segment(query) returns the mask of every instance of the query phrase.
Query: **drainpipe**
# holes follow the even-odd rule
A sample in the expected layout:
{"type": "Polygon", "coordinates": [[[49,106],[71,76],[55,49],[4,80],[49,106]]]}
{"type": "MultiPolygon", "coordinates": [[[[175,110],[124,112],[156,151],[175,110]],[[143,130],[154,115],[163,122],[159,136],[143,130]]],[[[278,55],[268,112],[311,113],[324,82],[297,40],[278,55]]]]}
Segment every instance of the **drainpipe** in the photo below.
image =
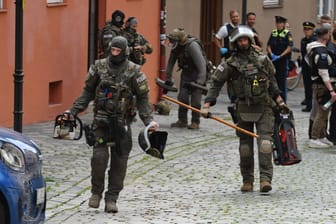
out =
{"type": "Polygon", "coordinates": [[[93,64],[95,60],[97,57],[97,33],[98,9],[98,0],[90,0],[89,3],[89,17],[88,15],[89,21],[88,20],[89,25],[89,29],[88,27],[89,32],[88,37],[88,62],[87,67],[89,68],[91,64],[93,64]]]}
{"type": "MultiPolygon", "coordinates": [[[[166,59],[165,55],[166,51],[165,52],[166,28],[166,0],[161,0],[160,7],[160,63],[159,78],[163,80],[165,80],[166,76],[165,77],[166,65],[166,59]]],[[[161,96],[162,96],[163,92],[162,88],[159,88],[158,100],[160,100],[161,96]]]]}
{"type": "Polygon", "coordinates": [[[246,19],[247,9],[247,0],[242,0],[242,24],[246,25],[244,24],[246,24],[246,21],[247,17],[246,19]]]}
{"type": "Polygon", "coordinates": [[[16,5],[15,22],[15,73],[13,74],[14,78],[14,130],[22,133],[22,121],[23,109],[22,111],[23,105],[23,76],[24,78],[23,69],[23,0],[14,1],[16,5]]]}

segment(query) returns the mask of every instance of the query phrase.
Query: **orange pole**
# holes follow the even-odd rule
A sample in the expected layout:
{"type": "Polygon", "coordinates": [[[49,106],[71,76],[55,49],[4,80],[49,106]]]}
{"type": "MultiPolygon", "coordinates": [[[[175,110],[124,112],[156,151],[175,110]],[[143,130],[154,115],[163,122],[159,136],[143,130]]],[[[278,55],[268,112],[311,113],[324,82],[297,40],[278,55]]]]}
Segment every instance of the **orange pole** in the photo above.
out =
{"type": "MultiPolygon", "coordinates": [[[[241,132],[252,137],[258,138],[259,136],[256,134],[245,129],[239,127],[235,125],[217,117],[212,115],[211,114],[209,118],[210,118],[219,122],[232,128],[236,129],[236,130],[241,132]]],[[[198,113],[202,113],[200,112],[202,111],[189,105],[183,103],[177,100],[166,95],[162,95],[162,98],[170,101],[198,113]]]]}

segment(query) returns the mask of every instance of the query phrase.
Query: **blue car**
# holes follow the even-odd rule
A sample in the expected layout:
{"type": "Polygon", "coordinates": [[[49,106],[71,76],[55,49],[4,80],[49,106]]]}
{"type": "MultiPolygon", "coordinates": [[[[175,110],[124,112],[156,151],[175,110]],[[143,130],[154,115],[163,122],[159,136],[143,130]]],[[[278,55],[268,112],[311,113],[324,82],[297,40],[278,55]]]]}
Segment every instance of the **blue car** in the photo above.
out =
{"type": "Polygon", "coordinates": [[[41,172],[42,164],[42,155],[37,145],[30,139],[20,133],[0,127],[0,224],[21,224],[44,223],[45,219],[46,199],[46,188],[44,179],[41,172]]]}

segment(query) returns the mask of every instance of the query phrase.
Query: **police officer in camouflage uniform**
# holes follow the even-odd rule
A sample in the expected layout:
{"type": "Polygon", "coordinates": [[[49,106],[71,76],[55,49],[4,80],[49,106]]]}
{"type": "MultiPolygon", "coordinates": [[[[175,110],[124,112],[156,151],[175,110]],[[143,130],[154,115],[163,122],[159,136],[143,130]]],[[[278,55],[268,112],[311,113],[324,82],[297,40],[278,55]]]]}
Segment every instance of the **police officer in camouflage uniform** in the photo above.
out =
{"type": "MultiPolygon", "coordinates": [[[[269,192],[272,188],[271,184],[273,175],[272,152],[272,137],[274,125],[274,119],[273,106],[277,103],[283,112],[289,112],[282,98],[274,76],[275,72],[274,66],[267,56],[255,50],[251,45],[253,41],[253,31],[246,26],[240,26],[231,33],[230,41],[234,49],[236,49],[230,58],[220,64],[212,77],[212,81],[201,112],[203,117],[209,117],[209,107],[216,104],[216,99],[225,82],[231,79],[228,85],[232,85],[236,99],[236,104],[238,120],[237,125],[242,128],[253,132],[255,124],[259,137],[257,140],[260,178],[260,192],[269,192]]],[[[247,135],[240,132],[236,132],[239,139],[240,167],[243,183],[241,190],[243,192],[253,191],[254,173],[254,160],[253,137],[247,135]]]]}
{"type": "MultiPolygon", "coordinates": [[[[171,49],[171,50],[166,69],[166,85],[171,86],[173,85],[172,76],[174,64],[178,62],[179,70],[182,70],[181,75],[180,86],[178,96],[178,100],[186,104],[199,109],[201,108],[202,89],[188,87],[187,83],[194,82],[201,85],[205,85],[206,79],[206,61],[199,43],[192,37],[188,37],[183,28],[177,28],[167,35],[171,49]]],[[[188,120],[187,116],[188,112],[187,108],[179,106],[178,113],[178,121],[171,124],[171,127],[177,127],[181,128],[186,127],[190,129],[199,129],[200,119],[200,114],[196,112],[192,112],[191,125],[187,124],[188,120]]]]}
{"type": "Polygon", "coordinates": [[[112,13],[111,17],[111,21],[106,22],[105,26],[102,29],[100,33],[100,38],[99,36],[101,54],[102,54],[100,58],[104,58],[110,55],[110,44],[111,40],[115,37],[123,34],[123,30],[122,27],[124,23],[125,14],[121,11],[120,10],[116,10],[112,13]]]}
{"type": "Polygon", "coordinates": [[[90,101],[94,100],[94,119],[92,125],[92,129],[94,133],[95,139],[93,146],[93,154],[91,160],[91,173],[92,195],[89,200],[89,207],[98,208],[104,191],[105,172],[107,168],[110,152],[110,165],[107,190],[105,193],[105,212],[118,212],[116,204],[120,191],[122,190],[127,167],[127,163],[132,144],[131,128],[130,125],[134,115],[133,100],[135,97],[136,106],[139,112],[139,115],[145,125],[151,125],[154,131],[159,125],[153,119],[149,102],[149,98],[148,94],[149,90],[148,83],[145,74],[140,71],[140,66],[128,61],[129,50],[127,44],[127,40],[121,36],[116,36],[111,42],[111,53],[107,58],[96,60],[94,65],[90,67],[81,96],[74,103],[70,112],[76,115],[86,109],[90,101]]]}
{"type": "Polygon", "coordinates": [[[129,17],[126,22],[125,24],[125,28],[123,34],[123,35],[128,41],[129,46],[131,51],[130,53],[129,60],[137,64],[141,65],[145,64],[146,60],[144,56],[144,54],[150,54],[154,51],[150,43],[146,40],[144,36],[138,33],[137,32],[138,20],[134,17],[129,17]]]}

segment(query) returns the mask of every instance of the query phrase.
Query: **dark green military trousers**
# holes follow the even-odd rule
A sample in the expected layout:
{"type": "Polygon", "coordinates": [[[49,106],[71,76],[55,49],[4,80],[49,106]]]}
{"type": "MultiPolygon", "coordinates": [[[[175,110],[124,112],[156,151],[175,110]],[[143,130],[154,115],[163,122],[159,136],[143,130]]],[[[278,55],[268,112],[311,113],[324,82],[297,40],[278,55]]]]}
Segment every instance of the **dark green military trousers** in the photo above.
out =
{"type": "MultiPolygon", "coordinates": [[[[274,129],[274,115],[271,107],[265,106],[264,111],[258,119],[257,121],[253,122],[243,121],[238,110],[238,126],[249,131],[254,132],[254,126],[256,127],[257,133],[260,136],[257,140],[258,152],[260,181],[267,181],[271,182],[273,174],[272,153],[272,143],[273,141],[272,136],[274,129]]],[[[243,133],[237,131],[237,135],[239,139],[240,167],[243,183],[254,183],[254,138],[243,133]]]]}
{"type": "Polygon", "coordinates": [[[119,154],[115,146],[110,147],[110,151],[108,145],[110,144],[104,139],[109,139],[109,135],[110,133],[107,127],[98,127],[94,130],[97,141],[93,148],[93,154],[91,160],[91,183],[92,187],[91,190],[92,194],[99,194],[101,197],[104,191],[105,172],[107,168],[110,154],[110,165],[108,173],[108,185],[107,190],[105,193],[105,200],[117,201],[120,191],[123,189],[129,155],[132,147],[132,138],[131,129],[129,125],[126,131],[120,139],[120,145],[119,154]]]}
{"type": "MultiPolygon", "coordinates": [[[[195,108],[200,109],[201,108],[202,90],[195,88],[191,88],[189,89],[184,87],[184,84],[187,82],[181,79],[179,92],[177,98],[179,101],[183,103],[191,106],[195,108]]],[[[188,109],[182,106],[179,106],[178,113],[178,120],[184,123],[188,123],[188,109]]],[[[200,113],[192,111],[191,118],[191,122],[193,123],[200,124],[200,113]]]]}

